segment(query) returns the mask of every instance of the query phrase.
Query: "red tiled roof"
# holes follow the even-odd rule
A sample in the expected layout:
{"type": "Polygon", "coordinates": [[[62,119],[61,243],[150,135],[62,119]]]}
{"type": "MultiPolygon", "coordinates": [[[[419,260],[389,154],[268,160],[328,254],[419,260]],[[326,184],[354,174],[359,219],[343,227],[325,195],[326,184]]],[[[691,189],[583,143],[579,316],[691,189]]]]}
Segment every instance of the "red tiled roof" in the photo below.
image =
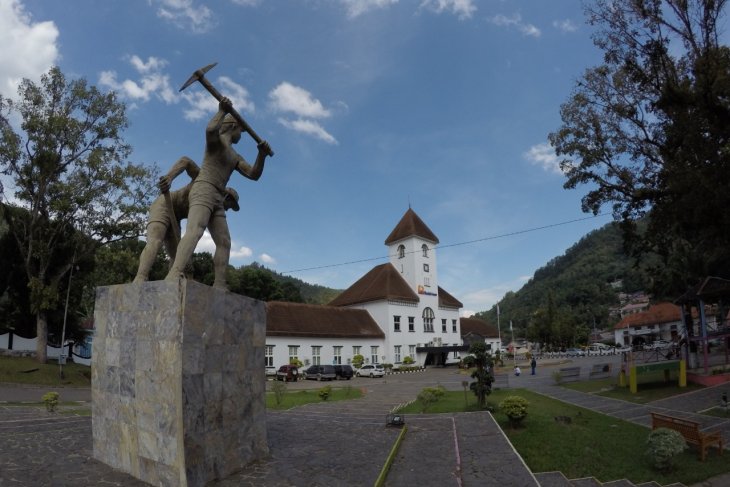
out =
{"type": "Polygon", "coordinates": [[[389,262],[375,267],[328,304],[332,306],[346,306],[387,299],[414,302],[419,302],[418,295],[414,292],[396,269],[389,262]]]}
{"type": "Polygon", "coordinates": [[[332,338],[384,338],[384,333],[366,310],[358,309],[296,303],[271,301],[266,303],[267,311],[267,336],[323,337],[332,338]]]}
{"type": "Polygon", "coordinates": [[[386,239],[384,244],[388,245],[402,239],[413,236],[417,236],[437,244],[440,242],[435,235],[413,210],[409,208],[394,229],[386,239]]]}
{"type": "Polygon", "coordinates": [[[663,302],[651,306],[645,311],[625,316],[620,322],[615,325],[614,329],[665,323],[677,321],[681,321],[681,310],[678,306],[668,302],[663,302]]]}
{"type": "Polygon", "coordinates": [[[498,330],[496,326],[483,320],[476,318],[465,318],[460,318],[461,334],[462,336],[470,334],[473,334],[488,338],[498,338],[499,334],[498,330]]]}
{"type": "Polygon", "coordinates": [[[439,306],[445,307],[458,308],[462,308],[463,304],[458,300],[439,286],[438,289],[438,296],[439,306]]]}

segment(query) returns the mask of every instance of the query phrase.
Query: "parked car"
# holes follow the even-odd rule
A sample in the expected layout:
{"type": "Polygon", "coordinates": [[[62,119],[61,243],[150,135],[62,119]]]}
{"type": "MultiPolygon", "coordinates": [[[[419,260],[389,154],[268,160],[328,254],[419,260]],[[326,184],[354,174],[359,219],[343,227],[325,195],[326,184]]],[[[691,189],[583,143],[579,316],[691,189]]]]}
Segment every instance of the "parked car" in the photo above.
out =
{"type": "Polygon", "coordinates": [[[285,365],[282,365],[276,373],[276,380],[283,381],[297,381],[299,377],[299,371],[297,366],[289,364],[285,365]]]}
{"type": "Polygon", "coordinates": [[[277,368],[272,366],[266,366],[265,371],[265,375],[268,377],[275,377],[277,372],[277,368]]]}
{"type": "Polygon", "coordinates": [[[657,340],[646,346],[646,348],[651,350],[662,349],[667,348],[672,346],[672,343],[665,340],[657,340]]]}
{"type": "Polygon", "coordinates": [[[582,357],[586,355],[584,350],[577,348],[570,348],[566,350],[566,356],[569,357],[582,357]]]}
{"type": "Polygon", "coordinates": [[[335,369],[333,365],[313,365],[303,371],[303,378],[308,379],[321,381],[322,380],[334,380],[336,377],[335,369]]]}
{"type": "Polygon", "coordinates": [[[354,373],[354,369],[349,365],[341,365],[338,364],[334,365],[335,373],[338,379],[345,379],[349,380],[353,377],[354,373]]]}
{"type": "Polygon", "coordinates": [[[356,371],[356,377],[384,377],[385,373],[383,366],[379,364],[368,364],[363,366],[356,371]]]}
{"type": "Polygon", "coordinates": [[[602,343],[592,343],[588,348],[589,352],[595,353],[602,354],[610,352],[613,347],[611,347],[602,343]]]}

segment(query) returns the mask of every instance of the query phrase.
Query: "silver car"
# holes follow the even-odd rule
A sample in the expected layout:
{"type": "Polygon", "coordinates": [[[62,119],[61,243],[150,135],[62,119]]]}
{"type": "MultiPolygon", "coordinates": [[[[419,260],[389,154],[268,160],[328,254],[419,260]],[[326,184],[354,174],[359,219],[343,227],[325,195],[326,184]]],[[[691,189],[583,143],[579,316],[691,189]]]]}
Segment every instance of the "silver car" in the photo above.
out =
{"type": "Polygon", "coordinates": [[[372,378],[377,377],[384,377],[385,373],[383,366],[379,364],[367,364],[369,365],[364,365],[356,371],[356,377],[370,377],[372,378]]]}

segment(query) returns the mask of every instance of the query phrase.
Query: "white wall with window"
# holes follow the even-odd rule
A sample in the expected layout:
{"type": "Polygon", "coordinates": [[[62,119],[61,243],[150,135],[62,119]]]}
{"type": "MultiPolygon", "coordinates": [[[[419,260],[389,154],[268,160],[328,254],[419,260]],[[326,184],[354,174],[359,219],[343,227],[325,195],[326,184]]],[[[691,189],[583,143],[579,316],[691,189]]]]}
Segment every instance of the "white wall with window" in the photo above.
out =
{"type": "Polygon", "coordinates": [[[322,364],[350,364],[354,355],[359,351],[369,361],[371,346],[382,347],[383,339],[357,338],[342,338],[296,337],[297,345],[292,344],[292,337],[270,337],[266,337],[265,352],[267,364],[271,363],[276,368],[289,363],[291,358],[295,357],[305,365],[322,364]]]}

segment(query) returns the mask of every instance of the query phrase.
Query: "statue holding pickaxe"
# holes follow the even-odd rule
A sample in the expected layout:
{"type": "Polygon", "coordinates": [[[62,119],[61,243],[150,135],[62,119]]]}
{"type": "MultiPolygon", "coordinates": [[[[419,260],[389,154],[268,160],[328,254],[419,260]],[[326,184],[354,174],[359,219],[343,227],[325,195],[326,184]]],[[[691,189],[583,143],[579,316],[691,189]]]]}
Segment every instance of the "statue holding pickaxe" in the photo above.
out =
{"type": "Polygon", "coordinates": [[[195,72],[187,82],[182,86],[181,91],[197,80],[219,101],[219,110],[211,119],[206,129],[206,141],[203,161],[198,175],[193,182],[188,198],[189,202],[188,219],[186,231],[177,248],[176,254],[166,280],[175,280],[184,277],[184,270],[206,228],[207,227],[216,246],[213,258],[214,266],[214,287],[227,288],[226,275],[230,252],[231,240],[225,214],[226,185],[234,170],[251,180],[257,181],[263,173],[265,158],[274,154],[269,145],[257,135],[233,107],[230,100],[219,93],[203,75],[216,64],[212,64],[195,72]],[[252,167],[232,146],[240,141],[243,130],[249,133],[257,143],[258,152],[255,163],[252,167]]]}

